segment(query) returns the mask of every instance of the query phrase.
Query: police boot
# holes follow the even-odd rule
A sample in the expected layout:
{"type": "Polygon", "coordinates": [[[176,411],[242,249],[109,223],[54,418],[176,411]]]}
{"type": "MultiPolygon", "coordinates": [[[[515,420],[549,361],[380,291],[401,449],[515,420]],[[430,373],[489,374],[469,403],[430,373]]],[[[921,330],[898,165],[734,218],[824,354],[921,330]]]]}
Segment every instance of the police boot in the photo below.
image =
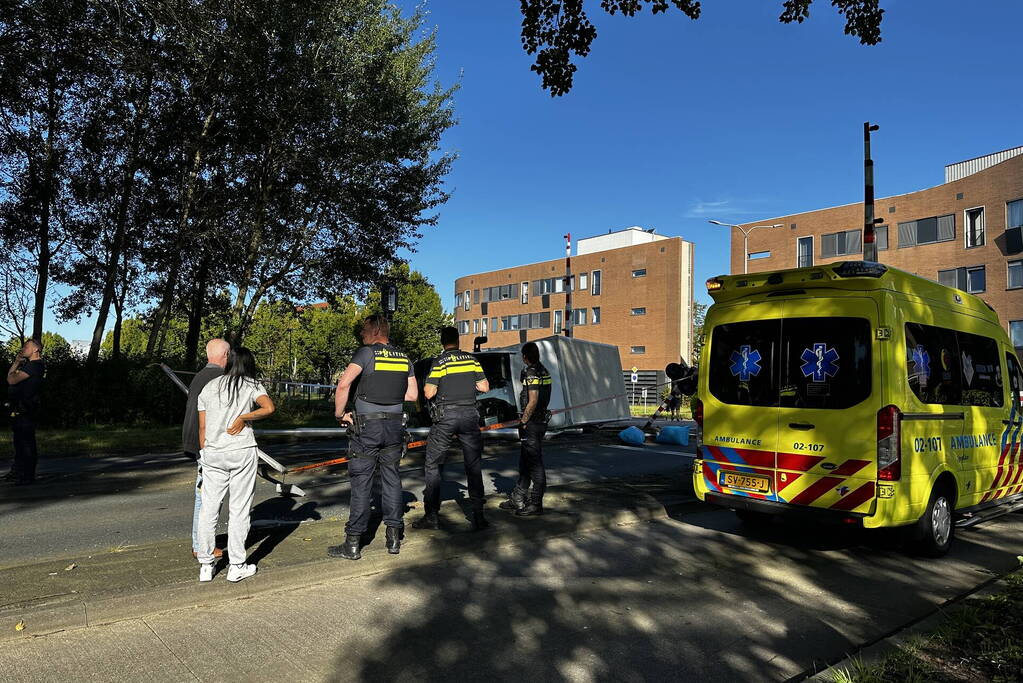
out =
{"type": "Polygon", "coordinates": [[[386,545],[389,554],[399,554],[401,542],[402,529],[394,527],[386,527],[386,545]]]}
{"type": "Polygon", "coordinates": [[[412,522],[412,527],[416,529],[424,529],[435,530],[439,528],[439,520],[436,512],[427,512],[419,519],[412,522]]]}
{"type": "Polygon", "coordinates": [[[474,509],[470,514],[470,518],[471,528],[472,531],[480,531],[489,527],[490,525],[485,516],[482,508],[478,509],[474,509]]]}
{"type": "Polygon", "coordinates": [[[521,509],[525,506],[527,490],[521,488],[517,486],[511,492],[509,499],[499,504],[499,508],[507,510],[517,510],[521,509]]]}
{"type": "Polygon", "coordinates": [[[535,499],[528,502],[521,508],[515,512],[516,516],[524,517],[529,516],[535,516],[542,515],[544,511],[543,510],[542,500],[537,500],[535,499]]]}
{"type": "Polygon", "coordinates": [[[345,541],[340,545],[330,546],[328,549],[328,555],[332,557],[337,557],[352,560],[357,560],[361,558],[360,543],[361,537],[358,535],[346,534],[345,541]]]}

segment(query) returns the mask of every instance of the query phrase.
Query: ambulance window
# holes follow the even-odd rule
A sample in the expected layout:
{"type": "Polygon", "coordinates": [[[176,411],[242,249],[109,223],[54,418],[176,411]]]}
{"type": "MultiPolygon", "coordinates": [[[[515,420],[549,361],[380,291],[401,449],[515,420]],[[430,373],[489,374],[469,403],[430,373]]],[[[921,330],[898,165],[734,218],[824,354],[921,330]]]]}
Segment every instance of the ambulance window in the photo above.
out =
{"type": "Polygon", "coordinates": [[[961,363],[958,359],[956,333],[948,329],[908,322],[905,327],[906,335],[906,371],[910,388],[920,401],[930,404],[961,405],[962,393],[961,363]]]}
{"type": "Polygon", "coordinates": [[[1011,353],[1006,354],[1010,393],[1010,405],[1014,405],[1019,406],[1023,399],[1023,371],[1016,357],[1011,353]]]}
{"type": "Polygon", "coordinates": [[[961,332],[957,332],[958,350],[958,358],[961,369],[962,385],[962,405],[1001,407],[1004,401],[998,345],[996,341],[987,337],[961,332]]]}
{"type": "Polygon", "coordinates": [[[721,324],[714,328],[711,337],[709,387],[712,394],[725,404],[752,406],[776,406],[778,400],[776,355],[780,334],[780,320],[765,320],[721,324]]]}
{"type": "Polygon", "coordinates": [[[847,317],[791,318],[782,321],[782,360],[779,392],[781,406],[815,409],[842,409],[856,405],[870,396],[872,372],[871,361],[871,325],[867,319],[847,317]]]}

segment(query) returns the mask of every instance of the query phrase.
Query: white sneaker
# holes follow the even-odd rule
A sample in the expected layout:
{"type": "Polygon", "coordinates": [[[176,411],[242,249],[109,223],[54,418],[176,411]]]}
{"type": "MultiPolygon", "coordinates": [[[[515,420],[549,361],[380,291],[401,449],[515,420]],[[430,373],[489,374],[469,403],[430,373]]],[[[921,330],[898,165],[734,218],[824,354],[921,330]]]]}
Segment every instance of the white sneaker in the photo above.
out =
{"type": "Polygon", "coordinates": [[[214,573],[214,564],[201,564],[200,569],[199,582],[208,582],[212,581],[214,573]]]}
{"type": "Polygon", "coordinates": [[[254,575],[257,571],[256,565],[250,564],[240,564],[236,565],[232,564],[229,568],[227,576],[227,580],[231,582],[238,582],[254,575]]]}

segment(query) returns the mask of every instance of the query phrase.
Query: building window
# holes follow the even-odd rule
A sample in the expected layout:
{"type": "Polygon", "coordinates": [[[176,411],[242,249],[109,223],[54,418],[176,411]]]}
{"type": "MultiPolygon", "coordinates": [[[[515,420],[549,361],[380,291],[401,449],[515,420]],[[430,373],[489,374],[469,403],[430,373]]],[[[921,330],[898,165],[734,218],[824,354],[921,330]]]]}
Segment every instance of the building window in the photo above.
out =
{"type": "Polygon", "coordinates": [[[480,290],[478,289],[474,289],[473,292],[473,304],[475,305],[480,303],[480,290]]]}
{"type": "Polygon", "coordinates": [[[584,272],[579,274],[579,291],[588,291],[588,272],[584,272]]]}
{"type": "Polygon", "coordinates": [[[472,330],[473,334],[478,334],[479,332],[479,319],[473,319],[472,322],[472,330]]]}
{"type": "Polygon", "coordinates": [[[631,309],[631,315],[636,316],[641,316],[646,314],[646,307],[636,307],[631,309]]]}
{"type": "Polygon", "coordinates": [[[492,287],[482,289],[482,302],[493,302],[507,300],[511,299],[514,295],[515,291],[515,285],[504,285],[492,287]]]}
{"type": "Polygon", "coordinates": [[[1007,202],[1006,229],[1006,253],[1013,254],[1023,252],[1023,199],[1007,202]]]}
{"type": "Polygon", "coordinates": [[[553,334],[560,334],[563,330],[563,310],[554,310],[553,334]]]}
{"type": "Polygon", "coordinates": [[[471,307],[470,291],[466,290],[464,293],[464,310],[469,311],[471,307]]]}
{"type": "Polygon", "coordinates": [[[601,295],[601,277],[602,271],[598,270],[592,271],[591,295],[601,295]]]}
{"type": "Polygon", "coordinates": [[[456,310],[463,307],[463,293],[457,292],[455,298],[455,306],[456,310]]]}
{"type": "Polygon", "coordinates": [[[1014,347],[1019,348],[1023,347],[1023,320],[1009,321],[1009,333],[1011,342],[1014,347]]]}
{"type": "Polygon", "coordinates": [[[587,324],[587,308],[579,308],[577,309],[573,309],[572,314],[572,322],[573,326],[582,326],[587,324]]]}
{"type": "Polygon", "coordinates": [[[520,304],[527,304],[529,296],[529,282],[522,282],[520,292],[520,304]]]}
{"type": "Polygon", "coordinates": [[[938,276],[938,283],[972,293],[980,293],[985,291],[986,287],[986,274],[984,265],[976,267],[964,267],[939,271],[938,276]]]}
{"type": "Polygon", "coordinates": [[[932,217],[898,224],[899,238],[899,248],[910,247],[920,245],[953,240],[955,236],[955,214],[942,215],[944,216],[932,217]]]}
{"type": "Polygon", "coordinates": [[[488,336],[488,318],[482,318],[481,323],[481,336],[486,337],[488,336]]]}
{"type": "Polygon", "coordinates": [[[601,318],[600,311],[601,311],[600,307],[595,307],[591,308],[592,314],[591,318],[593,326],[594,325],[600,324],[600,316],[601,318]]]}
{"type": "Polygon", "coordinates": [[[811,267],[813,264],[813,236],[797,237],[797,262],[796,267],[800,268],[811,267]]]}
{"type": "Polygon", "coordinates": [[[888,225],[882,225],[880,226],[876,226],[874,230],[875,234],[875,243],[878,251],[889,249],[888,230],[888,225]]]}
{"type": "Polygon", "coordinates": [[[645,354],[645,346],[630,346],[630,354],[645,354]]]}
{"type": "Polygon", "coordinates": [[[985,216],[983,207],[971,209],[965,210],[965,244],[966,248],[973,248],[985,245],[985,216]]]}
{"type": "Polygon", "coordinates": [[[862,234],[860,229],[852,230],[821,235],[821,258],[829,258],[852,254],[859,254],[862,250],[862,234]]]}
{"type": "Polygon", "coordinates": [[[770,258],[771,256],[771,251],[764,251],[754,252],[747,255],[748,260],[754,260],[770,258]]]}
{"type": "Polygon", "coordinates": [[[533,281],[533,294],[537,296],[554,293],[560,293],[564,292],[564,277],[557,277],[533,281]]]}
{"type": "Polygon", "coordinates": [[[499,331],[498,322],[498,317],[490,317],[490,329],[493,334],[499,331]]]}
{"type": "Polygon", "coordinates": [[[632,271],[632,278],[643,277],[647,275],[647,271],[644,267],[643,269],[636,269],[632,271]]]}
{"type": "Polygon", "coordinates": [[[514,315],[501,317],[502,330],[509,331],[524,329],[539,329],[548,327],[550,324],[550,312],[514,315]]]}
{"type": "Polygon", "coordinates": [[[469,326],[470,324],[468,320],[459,320],[458,323],[458,331],[460,335],[464,335],[469,334],[469,326]]]}
{"type": "Polygon", "coordinates": [[[1023,261],[1012,261],[1008,263],[1008,268],[1007,289],[1023,288],[1023,261]]]}

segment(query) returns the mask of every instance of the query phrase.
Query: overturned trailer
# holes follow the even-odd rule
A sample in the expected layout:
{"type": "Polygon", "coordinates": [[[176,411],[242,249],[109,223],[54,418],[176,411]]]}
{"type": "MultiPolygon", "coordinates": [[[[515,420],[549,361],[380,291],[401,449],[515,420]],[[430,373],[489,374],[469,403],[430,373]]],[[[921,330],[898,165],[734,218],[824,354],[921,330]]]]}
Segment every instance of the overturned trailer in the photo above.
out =
{"type": "MultiPolygon", "coordinates": [[[[552,376],[552,389],[549,407],[554,413],[549,424],[551,429],[561,429],[572,426],[611,422],[630,418],[630,414],[617,346],[561,336],[551,336],[536,340],[542,362],[552,376]]],[[[516,419],[519,411],[518,399],[522,388],[520,376],[523,365],[520,345],[480,350],[472,354],[479,360],[490,385],[490,391],[478,396],[482,425],[487,426],[516,419]]],[[[416,376],[422,385],[433,359],[425,359],[416,364],[416,376]]],[[[420,425],[430,424],[425,409],[421,409],[415,421],[420,425]]]]}

